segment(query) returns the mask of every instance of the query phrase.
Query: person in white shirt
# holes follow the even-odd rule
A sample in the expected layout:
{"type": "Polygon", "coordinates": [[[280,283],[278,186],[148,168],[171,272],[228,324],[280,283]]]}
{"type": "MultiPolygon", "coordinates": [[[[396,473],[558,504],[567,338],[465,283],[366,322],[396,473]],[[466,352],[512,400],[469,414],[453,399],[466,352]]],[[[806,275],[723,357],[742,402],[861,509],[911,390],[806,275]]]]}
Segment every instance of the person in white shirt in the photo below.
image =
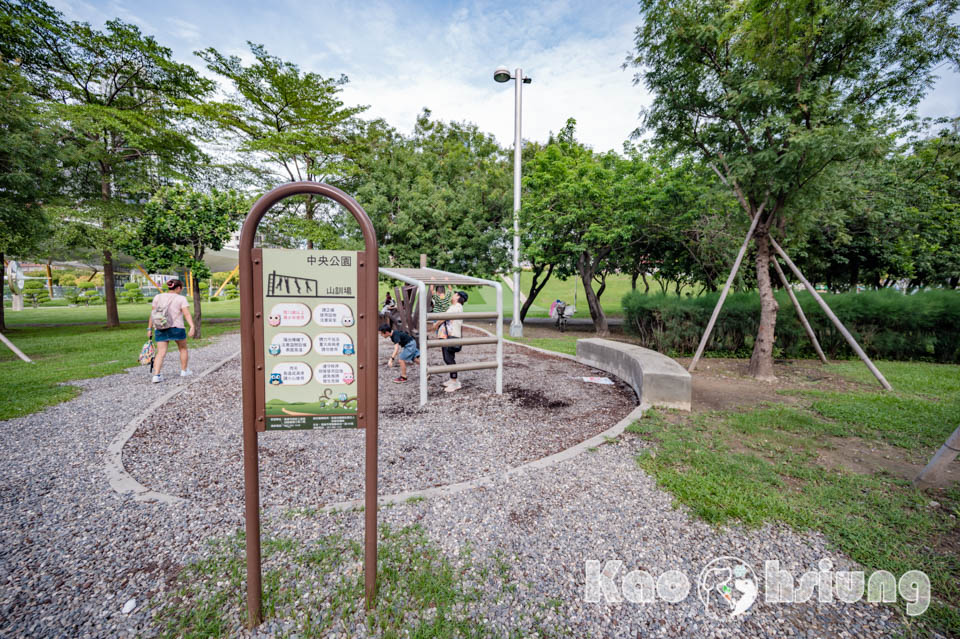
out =
{"type": "MultiPolygon", "coordinates": [[[[462,334],[462,319],[440,321],[435,324],[434,329],[441,338],[460,338],[462,334]]],[[[462,313],[464,304],[468,297],[467,292],[459,291],[454,294],[452,303],[447,311],[451,313],[462,313]]],[[[445,346],[441,348],[444,363],[448,365],[456,364],[455,356],[463,347],[455,346],[447,347],[445,346]]],[[[449,380],[444,383],[445,392],[454,392],[462,388],[456,372],[451,372],[449,380]]]]}

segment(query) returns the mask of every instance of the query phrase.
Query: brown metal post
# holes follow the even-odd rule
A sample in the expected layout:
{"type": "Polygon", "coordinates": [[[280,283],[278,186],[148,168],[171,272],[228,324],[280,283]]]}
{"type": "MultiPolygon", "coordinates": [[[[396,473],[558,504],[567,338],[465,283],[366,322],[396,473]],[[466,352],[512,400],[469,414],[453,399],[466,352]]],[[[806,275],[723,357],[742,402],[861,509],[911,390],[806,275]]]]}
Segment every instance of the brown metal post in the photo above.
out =
{"type": "Polygon", "coordinates": [[[262,310],[257,309],[257,284],[254,260],[260,259],[253,247],[259,222],[273,205],[285,198],[297,195],[319,195],[335,201],[351,212],[361,228],[365,243],[365,250],[358,258],[358,337],[363,339],[358,375],[358,387],[366,389],[358,403],[358,425],[366,429],[365,474],[365,591],[367,607],[372,606],[376,593],[377,541],[377,485],[378,405],[377,310],[378,252],[375,230],[369,217],[352,197],[332,186],[313,182],[293,182],[277,187],[261,197],[252,207],[242,226],[239,251],[239,286],[241,298],[242,387],[245,506],[249,626],[254,627],[262,622],[261,598],[262,594],[259,501],[258,436],[257,412],[258,376],[262,379],[262,334],[257,332],[262,320],[262,310]]]}

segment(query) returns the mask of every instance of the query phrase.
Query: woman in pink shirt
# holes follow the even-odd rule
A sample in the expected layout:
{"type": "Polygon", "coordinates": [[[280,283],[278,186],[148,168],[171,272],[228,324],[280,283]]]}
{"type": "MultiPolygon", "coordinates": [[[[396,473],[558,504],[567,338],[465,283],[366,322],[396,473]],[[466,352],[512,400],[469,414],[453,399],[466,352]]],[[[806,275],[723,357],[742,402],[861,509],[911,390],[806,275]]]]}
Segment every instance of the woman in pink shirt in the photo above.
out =
{"type": "Polygon", "coordinates": [[[187,298],[180,294],[183,288],[183,284],[180,280],[174,279],[167,282],[168,292],[157,294],[152,301],[152,307],[148,327],[148,334],[154,333],[157,346],[157,352],[154,363],[152,382],[157,383],[164,381],[161,372],[169,341],[175,341],[179,350],[181,368],[180,377],[186,377],[193,374],[188,367],[188,352],[186,338],[195,336],[195,325],[189,310],[187,298]],[[166,328],[155,328],[155,315],[159,312],[165,319],[166,328]],[[188,333],[184,327],[184,317],[190,327],[188,333]]]}

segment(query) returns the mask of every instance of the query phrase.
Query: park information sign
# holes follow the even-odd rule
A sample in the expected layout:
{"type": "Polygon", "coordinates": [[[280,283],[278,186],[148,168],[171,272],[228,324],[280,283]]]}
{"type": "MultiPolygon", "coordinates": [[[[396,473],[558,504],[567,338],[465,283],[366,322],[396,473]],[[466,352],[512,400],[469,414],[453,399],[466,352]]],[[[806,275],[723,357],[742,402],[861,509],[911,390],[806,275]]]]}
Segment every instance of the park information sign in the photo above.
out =
{"type": "Polygon", "coordinates": [[[259,454],[258,436],[262,431],[352,428],[364,433],[364,593],[367,608],[373,607],[377,589],[377,478],[378,423],[377,330],[378,247],[372,221],[356,200],[337,188],[314,182],[290,182],[277,187],[257,200],[244,221],[240,234],[238,271],[240,292],[245,530],[248,626],[252,629],[262,622],[262,585],[259,454]],[[306,195],[326,198],[348,210],[359,226],[364,238],[364,251],[272,249],[254,247],[259,223],[273,206],[287,198],[306,195]]]}
{"type": "Polygon", "coordinates": [[[264,386],[264,426],[266,430],[288,430],[354,428],[358,427],[358,334],[357,275],[358,253],[348,251],[262,249],[261,282],[262,287],[264,386]]]}

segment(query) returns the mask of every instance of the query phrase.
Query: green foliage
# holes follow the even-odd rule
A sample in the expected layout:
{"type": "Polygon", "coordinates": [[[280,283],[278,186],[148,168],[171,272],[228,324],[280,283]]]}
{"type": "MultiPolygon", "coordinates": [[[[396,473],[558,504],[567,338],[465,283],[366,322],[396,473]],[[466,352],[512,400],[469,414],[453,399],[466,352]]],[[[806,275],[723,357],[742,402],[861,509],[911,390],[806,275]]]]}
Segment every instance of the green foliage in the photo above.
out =
{"type": "Polygon", "coordinates": [[[82,281],[77,283],[78,294],[75,303],[83,304],[84,306],[97,305],[102,303],[102,298],[96,288],[96,283],[89,281],[82,281]]]}
{"type": "Polygon", "coordinates": [[[232,282],[224,286],[223,294],[227,300],[231,300],[239,298],[239,292],[237,286],[232,282]]]}
{"type": "Polygon", "coordinates": [[[0,55],[0,230],[0,254],[13,252],[19,255],[29,254],[49,230],[47,217],[39,203],[53,192],[56,166],[56,149],[54,143],[54,131],[46,107],[29,96],[30,87],[17,65],[0,55]]]}
{"type": "Polygon", "coordinates": [[[599,300],[605,289],[607,276],[620,267],[619,257],[636,241],[647,206],[647,193],[652,177],[652,169],[642,156],[636,153],[625,159],[613,152],[599,156],[575,139],[575,121],[571,117],[557,136],[533,156],[524,185],[528,193],[523,211],[528,245],[524,252],[534,264],[552,264],[560,278],[576,272],[583,283],[588,307],[598,333],[604,334],[607,330],[606,318],[599,300]]]}
{"type": "Polygon", "coordinates": [[[77,276],[71,273],[62,273],[59,278],[59,285],[67,287],[72,287],[76,286],[77,282],[77,276]]]}
{"type": "MultiPolygon", "coordinates": [[[[344,75],[327,78],[312,72],[302,72],[297,65],[270,55],[263,45],[248,42],[254,62],[246,67],[238,56],[225,56],[212,47],[196,52],[211,71],[232,84],[235,92],[222,102],[207,102],[199,109],[200,113],[239,142],[237,150],[245,156],[248,171],[257,176],[262,186],[273,188],[278,180],[323,182],[343,187],[345,178],[358,152],[354,139],[354,130],[359,124],[356,116],[366,110],[365,106],[345,107],[340,95],[349,78],[344,75]]],[[[311,196],[288,198],[277,206],[278,214],[267,216],[259,230],[271,245],[297,246],[306,239],[308,247],[337,248],[343,247],[342,236],[356,233],[351,215],[330,205],[328,200],[311,196]],[[349,221],[348,231],[342,227],[349,221]]]]}
{"type": "Polygon", "coordinates": [[[22,293],[25,301],[33,306],[33,308],[37,308],[42,303],[50,301],[50,297],[46,285],[44,281],[34,279],[26,280],[22,293]]]}
{"type": "Polygon", "coordinates": [[[138,259],[149,271],[160,271],[177,267],[188,268],[199,278],[210,277],[210,270],[202,260],[206,249],[220,250],[237,228],[247,210],[247,202],[236,192],[213,192],[207,195],[182,185],[162,187],[147,203],[130,239],[124,246],[127,252],[138,259]]]}
{"type": "MultiPolygon", "coordinates": [[[[60,191],[58,232],[66,234],[81,247],[100,251],[107,275],[108,325],[116,326],[117,310],[113,298],[112,255],[125,240],[127,223],[137,216],[141,202],[163,181],[179,178],[193,169],[203,156],[195,144],[187,113],[193,103],[214,88],[213,82],[200,76],[191,66],[174,61],[172,52],[136,27],[117,19],[107,21],[105,31],[95,30],[89,23],[70,22],[42,0],[25,0],[15,3],[2,0],[2,12],[7,18],[8,36],[4,45],[19,60],[34,95],[43,100],[64,130],[59,137],[65,183],[60,191]]],[[[65,244],[50,248],[62,252],[65,244]]]]}
{"type": "Polygon", "coordinates": [[[365,145],[354,176],[356,198],[371,217],[380,243],[380,262],[385,266],[409,267],[419,265],[420,254],[426,254],[431,267],[488,278],[508,264],[506,226],[511,214],[511,175],[506,155],[491,136],[483,133],[473,124],[430,120],[430,110],[424,110],[418,118],[412,137],[405,138],[379,120],[369,124],[364,135],[365,145]]]}
{"type": "MultiPolygon", "coordinates": [[[[920,360],[960,363],[960,291],[934,290],[906,295],[889,290],[824,295],[824,299],[871,357],[895,360],[920,360]]],[[[622,299],[627,329],[641,337],[645,346],[661,352],[690,354],[695,350],[719,296],[712,294],[696,298],[676,298],[631,292],[622,299]]],[[[741,356],[751,345],[751,336],[756,333],[759,314],[759,297],[754,293],[730,294],[725,302],[707,346],[708,351],[741,356]]],[[[777,318],[775,346],[784,357],[810,357],[815,355],[786,293],[778,293],[777,298],[780,309],[777,318]]],[[[808,293],[797,294],[805,315],[810,322],[825,353],[832,358],[853,356],[844,339],[808,293]]]]}
{"type": "Polygon", "coordinates": [[[135,282],[129,282],[124,285],[124,290],[121,296],[124,301],[129,304],[137,303],[141,303],[145,300],[140,285],[135,282]]]}

